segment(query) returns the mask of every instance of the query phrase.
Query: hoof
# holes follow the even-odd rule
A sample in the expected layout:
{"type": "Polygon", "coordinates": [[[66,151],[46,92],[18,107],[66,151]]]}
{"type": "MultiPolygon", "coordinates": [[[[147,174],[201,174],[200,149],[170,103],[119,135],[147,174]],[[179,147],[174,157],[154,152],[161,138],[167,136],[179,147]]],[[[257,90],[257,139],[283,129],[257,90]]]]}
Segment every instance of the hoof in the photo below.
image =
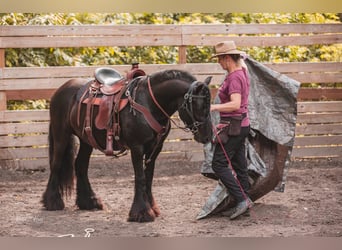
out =
{"type": "Polygon", "coordinates": [[[41,202],[43,203],[43,207],[47,210],[50,211],[63,210],[65,207],[64,203],[60,195],[58,194],[49,196],[45,193],[41,202]]]}
{"type": "Polygon", "coordinates": [[[127,221],[130,222],[152,222],[154,221],[156,216],[153,210],[151,209],[148,211],[147,211],[139,213],[133,214],[135,213],[130,213],[128,218],[127,221]]]}
{"type": "Polygon", "coordinates": [[[81,210],[103,210],[103,206],[102,202],[99,198],[93,197],[92,198],[85,200],[86,199],[80,200],[82,199],[77,199],[76,204],[79,208],[81,210]]]}

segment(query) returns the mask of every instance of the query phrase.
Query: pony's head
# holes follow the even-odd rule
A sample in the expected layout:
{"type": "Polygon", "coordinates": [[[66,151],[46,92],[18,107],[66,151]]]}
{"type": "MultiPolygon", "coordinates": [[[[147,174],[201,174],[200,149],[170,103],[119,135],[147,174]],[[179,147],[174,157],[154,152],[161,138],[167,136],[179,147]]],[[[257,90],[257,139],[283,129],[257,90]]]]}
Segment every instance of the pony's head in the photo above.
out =
{"type": "Polygon", "coordinates": [[[210,117],[210,91],[208,86],[211,80],[211,77],[207,77],[204,82],[202,82],[196,80],[191,83],[188,90],[184,96],[184,100],[178,109],[178,112],[180,117],[188,129],[194,134],[194,138],[197,142],[202,143],[206,143],[210,141],[212,137],[212,125],[210,117]]]}

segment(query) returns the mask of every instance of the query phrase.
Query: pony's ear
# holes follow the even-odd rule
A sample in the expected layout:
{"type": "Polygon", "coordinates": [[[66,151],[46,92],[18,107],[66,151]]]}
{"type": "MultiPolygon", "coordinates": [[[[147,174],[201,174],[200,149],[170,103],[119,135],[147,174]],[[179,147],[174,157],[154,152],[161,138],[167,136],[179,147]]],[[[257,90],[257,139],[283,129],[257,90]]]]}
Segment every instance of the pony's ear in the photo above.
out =
{"type": "Polygon", "coordinates": [[[204,81],[204,84],[205,82],[208,86],[211,81],[212,77],[212,76],[208,76],[204,81]]]}

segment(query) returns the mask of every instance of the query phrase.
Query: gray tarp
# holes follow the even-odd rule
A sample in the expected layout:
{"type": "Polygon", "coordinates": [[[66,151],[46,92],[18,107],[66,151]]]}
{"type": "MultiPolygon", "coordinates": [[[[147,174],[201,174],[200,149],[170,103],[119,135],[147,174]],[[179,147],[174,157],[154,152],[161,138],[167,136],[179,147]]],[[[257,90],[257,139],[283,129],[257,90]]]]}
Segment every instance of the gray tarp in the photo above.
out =
{"type": "MultiPolygon", "coordinates": [[[[268,160],[264,162],[263,158],[271,158],[274,153],[274,147],[268,146],[273,143],[275,146],[282,145],[288,148],[287,154],[280,164],[284,165],[282,168],[278,166],[282,171],[281,176],[281,181],[273,187],[277,191],[284,191],[285,179],[285,172],[288,166],[294,140],[297,112],[297,95],[301,83],[275,71],[248,57],[244,60],[247,66],[250,79],[249,114],[251,125],[251,138],[259,134],[266,138],[259,143],[258,151],[253,145],[249,138],[246,142],[246,151],[248,162],[248,168],[251,173],[256,173],[261,179],[266,178],[271,169],[276,166],[270,166],[276,161],[268,160]],[[268,152],[262,156],[257,152],[268,152]],[[264,147],[261,151],[260,148],[264,147]]],[[[226,202],[229,194],[225,187],[219,182],[217,186],[203,207],[197,218],[201,219],[212,213],[221,203],[226,202]]],[[[206,176],[213,177],[213,171],[211,168],[211,164],[214,146],[210,143],[204,146],[204,155],[205,159],[202,165],[201,173],[206,176]]],[[[212,122],[217,125],[220,115],[216,112],[212,114],[212,122]]],[[[213,102],[219,102],[217,96],[213,102]]]]}

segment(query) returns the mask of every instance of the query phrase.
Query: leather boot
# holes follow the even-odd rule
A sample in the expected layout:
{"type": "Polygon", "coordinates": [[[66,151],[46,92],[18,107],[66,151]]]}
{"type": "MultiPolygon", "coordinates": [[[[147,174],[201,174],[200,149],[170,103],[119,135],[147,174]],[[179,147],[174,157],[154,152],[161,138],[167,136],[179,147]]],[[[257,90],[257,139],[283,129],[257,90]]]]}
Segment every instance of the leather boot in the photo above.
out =
{"type": "Polygon", "coordinates": [[[234,209],[234,213],[230,216],[231,221],[232,220],[243,214],[247,212],[249,208],[251,208],[253,206],[253,202],[249,198],[243,201],[238,203],[237,205],[234,209]]]}

